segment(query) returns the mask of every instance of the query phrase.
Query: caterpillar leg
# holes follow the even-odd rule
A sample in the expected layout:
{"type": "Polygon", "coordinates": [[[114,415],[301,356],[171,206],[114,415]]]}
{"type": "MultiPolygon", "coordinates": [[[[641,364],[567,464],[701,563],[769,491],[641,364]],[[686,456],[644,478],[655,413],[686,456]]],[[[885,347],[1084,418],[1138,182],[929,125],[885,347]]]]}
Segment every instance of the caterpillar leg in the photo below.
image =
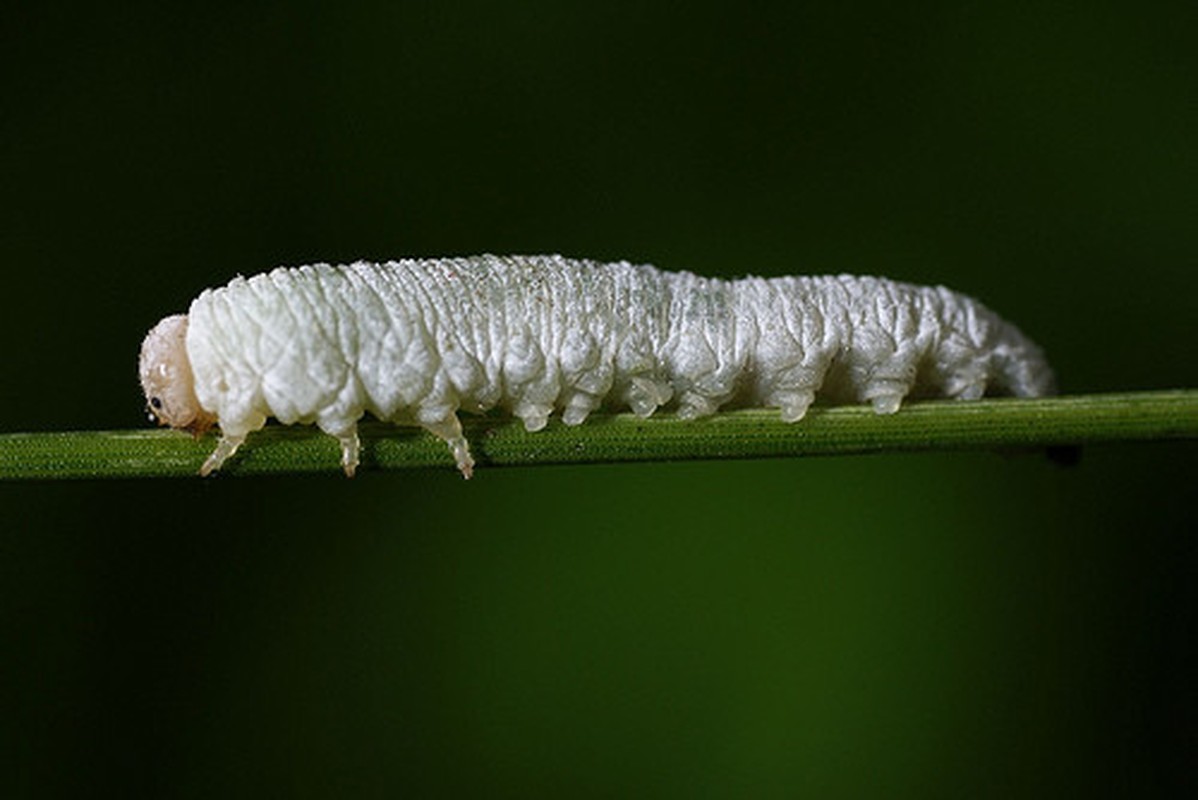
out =
{"type": "Polygon", "coordinates": [[[781,412],[781,417],[784,422],[797,422],[803,419],[814,400],[815,395],[814,391],[806,390],[779,390],[774,392],[768,404],[779,408],[781,412]]]}
{"type": "Polygon", "coordinates": [[[337,439],[341,450],[341,463],[347,477],[353,477],[360,462],[360,443],[358,435],[356,422],[351,421],[347,423],[344,417],[335,417],[330,415],[329,417],[318,419],[317,424],[320,429],[327,434],[337,439]]]}
{"type": "Polygon", "coordinates": [[[448,417],[430,421],[421,419],[420,424],[429,431],[446,442],[455,459],[457,467],[465,479],[471,479],[473,471],[474,461],[470,453],[468,443],[463,434],[460,422],[456,414],[451,412],[448,417]]]}
{"type": "Polygon", "coordinates": [[[357,433],[356,424],[340,434],[334,434],[341,446],[341,462],[346,476],[352,478],[360,461],[360,441],[357,433]]]}
{"type": "Polygon", "coordinates": [[[911,391],[915,383],[917,372],[917,366],[923,351],[916,347],[902,349],[873,370],[865,382],[860,394],[862,400],[871,404],[875,413],[881,415],[895,414],[900,408],[903,400],[911,391]]]}
{"type": "Polygon", "coordinates": [[[574,426],[582,424],[593,410],[599,407],[600,399],[594,395],[581,391],[577,391],[569,397],[564,408],[562,418],[566,425],[574,426]]]}
{"type": "Polygon", "coordinates": [[[693,420],[714,414],[719,407],[719,403],[714,399],[695,392],[688,391],[683,393],[677,413],[678,418],[685,420],[693,420]]]}
{"type": "Polygon", "coordinates": [[[757,388],[762,406],[779,409],[783,421],[789,423],[798,422],[805,417],[809,408],[814,402],[816,393],[823,384],[829,358],[819,352],[813,352],[807,360],[798,359],[792,351],[772,354],[758,369],[769,377],[760,380],[757,388]]]}
{"type": "Polygon", "coordinates": [[[204,462],[200,469],[200,476],[207,476],[219,469],[224,462],[236,452],[246,439],[246,435],[230,435],[226,433],[221,436],[215,449],[204,462]]]}
{"type": "Polygon", "coordinates": [[[894,414],[900,409],[903,399],[910,390],[910,386],[901,382],[888,380],[872,381],[862,393],[862,399],[870,403],[875,413],[881,415],[894,414]]]}
{"type": "Polygon", "coordinates": [[[522,402],[515,407],[513,414],[523,421],[526,431],[535,432],[544,429],[548,423],[549,417],[553,409],[552,405],[528,402],[522,402]]]}
{"type": "Polygon", "coordinates": [[[692,420],[712,415],[723,405],[730,400],[734,392],[737,370],[732,368],[725,368],[719,372],[704,375],[694,381],[692,387],[683,391],[679,399],[678,417],[682,419],[692,420]]]}
{"type": "Polygon", "coordinates": [[[980,378],[971,381],[967,381],[954,382],[954,386],[946,392],[948,396],[956,399],[970,401],[979,400],[984,396],[986,388],[986,382],[984,378],[980,378]]]}
{"type": "Polygon", "coordinates": [[[664,380],[639,375],[631,378],[630,384],[625,393],[625,400],[635,415],[645,418],[651,416],[658,407],[666,403],[672,398],[673,392],[672,387],[664,380]]]}
{"type": "Polygon", "coordinates": [[[560,387],[555,376],[552,380],[545,379],[523,386],[516,395],[517,399],[513,406],[513,414],[523,421],[526,431],[535,432],[545,428],[553,411],[560,387]]]}
{"type": "Polygon", "coordinates": [[[943,394],[949,398],[963,400],[977,400],[983,397],[990,381],[991,369],[991,356],[987,353],[980,353],[967,342],[951,339],[943,344],[937,355],[937,371],[943,394]]]}
{"type": "Polygon", "coordinates": [[[347,432],[337,437],[342,451],[342,465],[347,477],[353,477],[356,469],[360,462],[360,442],[355,425],[347,432]]]}
{"type": "Polygon", "coordinates": [[[988,374],[984,365],[969,364],[952,371],[944,383],[944,394],[950,398],[969,401],[981,399],[985,394],[988,382],[988,374]]]}

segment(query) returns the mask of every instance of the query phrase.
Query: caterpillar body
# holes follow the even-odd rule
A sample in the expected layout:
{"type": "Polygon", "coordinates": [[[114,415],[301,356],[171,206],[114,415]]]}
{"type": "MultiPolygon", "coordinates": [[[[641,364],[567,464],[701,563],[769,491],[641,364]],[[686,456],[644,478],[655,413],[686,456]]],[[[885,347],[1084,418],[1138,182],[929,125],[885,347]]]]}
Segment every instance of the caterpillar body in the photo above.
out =
{"type": "Polygon", "coordinates": [[[218,423],[222,436],[200,473],[215,471],[270,416],[285,424],[314,423],[340,442],[344,471],[351,476],[360,459],[356,423],[367,411],[382,420],[421,425],[447,443],[463,476],[470,477],[474,464],[456,412],[505,408],[531,431],[541,430],[554,410],[571,426],[602,406],[647,416],[666,405],[686,419],[706,416],[727,405],[778,408],[784,421],[800,421],[817,397],[831,403],[869,402],[878,414],[895,413],[905,397],[943,396],[969,400],[990,393],[1030,397],[1053,393],[1053,375],[1038,346],[979,302],[948,289],[853,276],[717,279],[622,262],[606,264],[557,256],[485,256],[280,268],[200,293],[186,314],[167,317],[149,332],[140,351],[140,377],[152,420],[198,433],[218,423]]]}

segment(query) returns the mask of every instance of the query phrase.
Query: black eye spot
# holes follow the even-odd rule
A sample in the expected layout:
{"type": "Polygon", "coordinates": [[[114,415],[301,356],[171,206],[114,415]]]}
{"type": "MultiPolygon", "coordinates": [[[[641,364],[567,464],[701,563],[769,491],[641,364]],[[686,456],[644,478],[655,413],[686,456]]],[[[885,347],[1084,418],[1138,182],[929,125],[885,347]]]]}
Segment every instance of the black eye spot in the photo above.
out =
{"type": "Polygon", "coordinates": [[[150,404],[154,409],[159,410],[162,408],[162,404],[161,400],[157,397],[152,397],[150,400],[150,404]]]}

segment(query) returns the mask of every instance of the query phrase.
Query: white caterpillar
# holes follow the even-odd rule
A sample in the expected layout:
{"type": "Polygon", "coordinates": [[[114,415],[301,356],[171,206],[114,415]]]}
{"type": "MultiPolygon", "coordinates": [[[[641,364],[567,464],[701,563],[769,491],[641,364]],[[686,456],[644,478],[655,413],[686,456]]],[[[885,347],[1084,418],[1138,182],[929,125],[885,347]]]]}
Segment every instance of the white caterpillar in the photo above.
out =
{"type": "Polygon", "coordinates": [[[878,414],[893,414],[907,395],[979,399],[986,392],[1027,397],[1053,393],[1053,374],[1036,345],[980,303],[942,287],[920,287],[879,278],[854,276],[715,279],[624,263],[603,264],[554,256],[471,257],[280,268],[200,294],[186,315],[167,317],[149,332],[141,348],[140,375],[152,419],[198,433],[218,423],[222,437],[200,473],[215,471],[271,415],[283,423],[314,423],[340,442],[345,473],[352,475],[360,457],[356,424],[366,411],[381,419],[421,425],[447,442],[463,475],[470,478],[473,462],[456,411],[482,412],[499,405],[521,419],[529,432],[541,429],[556,408],[567,425],[581,424],[597,407],[628,408],[643,418],[670,402],[682,418],[700,418],[727,404],[780,408],[782,420],[800,421],[817,395],[833,403],[869,402],[878,414]]]}

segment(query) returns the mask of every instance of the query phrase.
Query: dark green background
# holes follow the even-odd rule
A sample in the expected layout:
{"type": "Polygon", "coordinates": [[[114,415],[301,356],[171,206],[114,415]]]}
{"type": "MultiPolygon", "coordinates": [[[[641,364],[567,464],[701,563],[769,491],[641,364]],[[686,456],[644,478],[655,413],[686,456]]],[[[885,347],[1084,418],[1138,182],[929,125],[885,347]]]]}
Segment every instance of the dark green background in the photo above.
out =
{"type": "MultiPolygon", "coordinates": [[[[1194,788],[1196,581],[1194,445],[1132,445],[1090,449],[1076,468],[986,453],[742,462],[482,470],[467,484],[451,470],[313,478],[0,484],[0,764],[6,796],[151,790],[155,795],[432,793],[737,796],[1014,796],[1044,793],[1171,794],[1194,788]]],[[[459,4],[181,5],[9,8],[1,29],[0,418],[6,431],[143,426],[134,360],[144,330],[206,287],[282,264],[419,255],[538,252],[638,260],[715,275],[857,272],[952,286],[985,299],[1045,345],[1068,392],[1197,386],[1198,15],[1194,3],[459,4]]]]}

